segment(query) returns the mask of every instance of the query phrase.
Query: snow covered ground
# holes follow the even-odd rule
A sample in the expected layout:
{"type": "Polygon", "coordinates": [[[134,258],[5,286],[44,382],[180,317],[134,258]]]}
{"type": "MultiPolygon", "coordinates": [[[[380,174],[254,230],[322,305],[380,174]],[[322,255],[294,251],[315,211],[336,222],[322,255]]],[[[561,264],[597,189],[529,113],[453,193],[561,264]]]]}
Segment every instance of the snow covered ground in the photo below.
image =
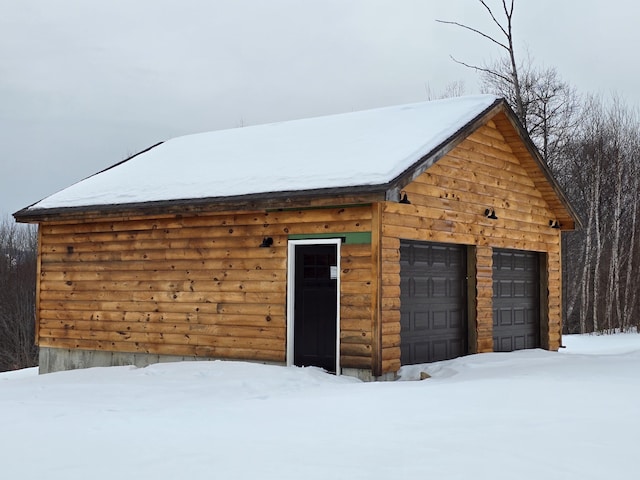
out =
{"type": "Polygon", "coordinates": [[[556,354],[540,350],[476,355],[403,370],[404,380],[425,371],[432,377],[425,380],[367,384],[348,377],[334,377],[314,368],[287,368],[236,362],[208,362],[165,364],[139,369],[128,367],[98,368],[37,376],[35,369],[0,374],[0,473],[6,479],[275,479],[397,479],[406,478],[451,479],[570,479],[639,478],[637,455],[640,438],[640,334],[606,336],[570,336],[563,339],[567,348],[556,354]]]}

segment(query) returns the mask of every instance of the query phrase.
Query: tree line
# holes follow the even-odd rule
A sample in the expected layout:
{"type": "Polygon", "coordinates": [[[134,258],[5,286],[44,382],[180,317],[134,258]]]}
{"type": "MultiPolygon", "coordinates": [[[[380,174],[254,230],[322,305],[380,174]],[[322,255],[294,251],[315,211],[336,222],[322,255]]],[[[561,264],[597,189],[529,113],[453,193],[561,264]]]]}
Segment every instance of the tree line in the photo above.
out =
{"type": "Polygon", "coordinates": [[[37,254],[37,231],[35,227],[16,224],[5,219],[0,221],[0,372],[38,365],[38,350],[35,344],[35,298],[37,254]]]}

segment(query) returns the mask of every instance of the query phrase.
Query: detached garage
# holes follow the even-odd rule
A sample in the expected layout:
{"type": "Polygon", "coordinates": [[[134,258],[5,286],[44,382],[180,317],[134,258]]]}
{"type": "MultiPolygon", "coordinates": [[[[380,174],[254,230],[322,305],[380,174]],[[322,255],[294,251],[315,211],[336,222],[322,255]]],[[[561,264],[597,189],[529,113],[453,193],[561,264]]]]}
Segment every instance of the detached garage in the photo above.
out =
{"type": "Polygon", "coordinates": [[[301,366],[311,365],[368,379],[393,379],[401,365],[437,361],[471,353],[542,347],[553,351],[561,345],[561,231],[574,229],[579,220],[506,102],[493,96],[472,96],[180,137],[161,143],[14,214],[17,221],[39,223],[39,280],[37,288],[37,330],[41,372],[84,367],[182,360],[237,359],[301,366]]]}

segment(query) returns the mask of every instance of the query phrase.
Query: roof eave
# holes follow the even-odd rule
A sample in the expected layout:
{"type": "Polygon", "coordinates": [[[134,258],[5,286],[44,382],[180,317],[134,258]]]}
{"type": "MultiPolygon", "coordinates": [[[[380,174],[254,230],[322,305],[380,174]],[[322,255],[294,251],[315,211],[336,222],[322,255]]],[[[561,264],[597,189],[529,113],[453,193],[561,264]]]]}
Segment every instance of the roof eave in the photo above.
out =
{"type": "Polygon", "coordinates": [[[404,187],[413,181],[439,160],[445,156],[457,146],[469,135],[478,128],[484,124],[500,110],[502,105],[505,101],[499,98],[450,136],[444,141],[414,163],[394,179],[390,181],[386,194],[387,200],[398,200],[400,192],[404,187]]]}
{"type": "Polygon", "coordinates": [[[388,184],[374,185],[348,186],[313,190],[268,192],[253,194],[222,197],[192,198],[131,203],[33,209],[28,207],[12,214],[16,221],[22,223],[35,223],[97,217],[128,215],[146,215],[197,213],[231,211],[261,211],[267,209],[306,207],[312,206],[315,200],[330,198],[335,200],[334,205],[355,204],[365,204],[384,200],[388,184]]]}
{"type": "Polygon", "coordinates": [[[582,228],[583,224],[580,217],[571,204],[563,190],[557,182],[541,155],[514,112],[505,100],[501,98],[494,102],[446,140],[424,156],[390,182],[386,194],[386,199],[396,201],[400,198],[400,191],[407,185],[413,181],[439,160],[445,156],[461,143],[471,133],[487,123],[499,113],[503,112],[524,144],[526,149],[537,164],[563,206],[573,221],[574,225],[560,225],[562,230],[573,230],[575,226],[582,228]]]}

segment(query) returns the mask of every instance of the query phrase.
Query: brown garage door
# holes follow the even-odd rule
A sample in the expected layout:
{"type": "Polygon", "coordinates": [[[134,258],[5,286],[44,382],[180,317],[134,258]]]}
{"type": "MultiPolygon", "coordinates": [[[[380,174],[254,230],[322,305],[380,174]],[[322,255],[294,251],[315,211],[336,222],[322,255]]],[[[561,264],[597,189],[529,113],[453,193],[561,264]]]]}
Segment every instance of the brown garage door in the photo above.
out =
{"type": "Polygon", "coordinates": [[[539,255],[534,252],[494,249],[493,258],[493,332],[494,350],[503,352],[540,347],[539,284],[539,255]]]}
{"type": "Polygon", "coordinates": [[[401,361],[402,365],[432,362],[458,357],[467,353],[466,288],[466,250],[465,246],[403,240],[400,247],[401,277],[401,361]]]}

